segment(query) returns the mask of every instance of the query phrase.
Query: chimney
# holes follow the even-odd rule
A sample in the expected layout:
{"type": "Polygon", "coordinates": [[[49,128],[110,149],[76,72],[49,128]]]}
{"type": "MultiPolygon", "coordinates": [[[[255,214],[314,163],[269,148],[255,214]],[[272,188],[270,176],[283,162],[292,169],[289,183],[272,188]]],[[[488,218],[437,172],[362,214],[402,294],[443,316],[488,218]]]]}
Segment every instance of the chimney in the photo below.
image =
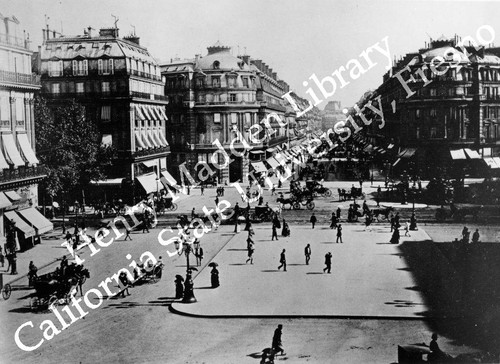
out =
{"type": "Polygon", "coordinates": [[[277,81],[277,72],[272,72],[272,78],[277,81]]]}
{"type": "Polygon", "coordinates": [[[99,36],[105,37],[106,36],[117,38],[119,37],[119,29],[117,28],[101,28],[99,32],[99,36]]]}
{"type": "Polygon", "coordinates": [[[248,55],[244,55],[243,54],[242,59],[247,65],[250,65],[250,56],[248,55]]]}
{"type": "Polygon", "coordinates": [[[43,44],[46,40],[46,38],[45,29],[42,29],[43,40],[43,44]]]}
{"type": "Polygon", "coordinates": [[[91,32],[93,28],[89,26],[87,29],[87,34],[89,37],[93,37],[92,36],[91,32]]]}
{"type": "Polygon", "coordinates": [[[125,40],[129,41],[138,45],[140,45],[140,37],[131,34],[123,38],[125,40]]]}
{"type": "Polygon", "coordinates": [[[252,62],[258,69],[262,71],[263,65],[262,60],[252,60],[252,62]]]}

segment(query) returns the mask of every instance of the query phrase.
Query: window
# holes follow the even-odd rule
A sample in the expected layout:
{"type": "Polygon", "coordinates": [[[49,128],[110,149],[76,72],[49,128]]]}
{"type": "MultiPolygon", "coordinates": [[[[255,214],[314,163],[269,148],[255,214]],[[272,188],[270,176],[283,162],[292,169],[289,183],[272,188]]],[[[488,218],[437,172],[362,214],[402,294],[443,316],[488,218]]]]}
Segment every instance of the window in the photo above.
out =
{"type": "Polygon", "coordinates": [[[416,139],[419,139],[420,137],[420,127],[416,127],[416,139]]]}
{"type": "Polygon", "coordinates": [[[60,84],[58,83],[53,83],[51,86],[51,92],[54,94],[59,94],[60,92],[60,84]]]}
{"type": "Polygon", "coordinates": [[[113,63],[113,59],[104,59],[106,60],[99,59],[98,62],[98,74],[103,75],[113,74],[114,69],[113,68],[114,64],[113,63]]]}
{"type": "Polygon", "coordinates": [[[196,79],[196,86],[199,87],[204,87],[204,78],[203,78],[200,77],[196,79]]]}
{"type": "Polygon", "coordinates": [[[229,101],[232,102],[237,102],[237,95],[235,94],[229,94],[229,101]]]}
{"type": "Polygon", "coordinates": [[[10,124],[10,109],[9,92],[0,91],[0,119],[3,121],[7,121],[7,123],[2,122],[2,127],[5,126],[9,126],[10,124]]]}
{"type": "Polygon", "coordinates": [[[237,114],[235,113],[231,113],[231,124],[237,124],[237,114]]]}
{"type": "Polygon", "coordinates": [[[102,88],[102,92],[105,93],[109,93],[110,91],[110,83],[108,82],[102,82],[101,84],[102,88]]]}
{"type": "Polygon", "coordinates": [[[449,88],[448,91],[448,96],[452,96],[452,97],[456,95],[456,93],[455,88],[449,88]]]}
{"type": "Polygon", "coordinates": [[[61,61],[49,61],[49,76],[55,77],[64,75],[63,74],[63,62],[61,61]]]}
{"type": "Polygon", "coordinates": [[[213,101],[218,103],[219,101],[220,103],[220,95],[218,94],[214,94],[213,97],[213,101]]]}
{"type": "Polygon", "coordinates": [[[199,103],[203,103],[205,102],[205,98],[204,95],[198,95],[198,101],[199,103]]]}
{"type": "Polygon", "coordinates": [[[110,115],[111,113],[111,106],[102,106],[101,109],[101,121],[104,122],[109,122],[111,119],[110,115]]]}
{"type": "Polygon", "coordinates": [[[16,96],[15,100],[16,108],[16,120],[20,121],[24,120],[24,99],[23,94],[21,94],[17,93],[16,96]]]}
{"type": "Polygon", "coordinates": [[[76,93],[82,94],[83,92],[84,94],[84,84],[83,82],[80,82],[76,83],[76,93]]]}
{"type": "Polygon", "coordinates": [[[432,108],[431,110],[430,108],[430,115],[431,117],[435,117],[436,115],[436,109],[432,108]]]}
{"type": "Polygon", "coordinates": [[[249,86],[249,81],[247,77],[243,77],[245,78],[242,78],[243,84],[243,86],[248,88],[249,86]]]}
{"type": "Polygon", "coordinates": [[[220,62],[216,60],[216,61],[213,62],[213,68],[215,69],[219,69],[220,67],[220,62]]]}
{"type": "Polygon", "coordinates": [[[437,128],[435,127],[431,127],[430,130],[430,138],[436,138],[437,134],[437,128]]]}
{"type": "Polygon", "coordinates": [[[233,77],[228,77],[228,87],[235,87],[235,78],[233,77]]]}
{"type": "Polygon", "coordinates": [[[88,61],[86,60],[73,60],[72,65],[73,71],[73,75],[81,76],[84,75],[88,75],[88,61]]]}
{"type": "Polygon", "coordinates": [[[436,89],[435,88],[431,88],[430,91],[430,96],[436,96],[436,89]]]}
{"type": "Polygon", "coordinates": [[[214,123],[220,123],[221,121],[221,114],[219,113],[214,113],[214,123]]]}
{"type": "Polygon", "coordinates": [[[220,82],[220,77],[212,77],[212,87],[220,87],[221,83],[220,82]]]}
{"type": "Polygon", "coordinates": [[[415,111],[415,116],[416,118],[420,118],[420,111],[421,110],[417,109],[415,111]]]}

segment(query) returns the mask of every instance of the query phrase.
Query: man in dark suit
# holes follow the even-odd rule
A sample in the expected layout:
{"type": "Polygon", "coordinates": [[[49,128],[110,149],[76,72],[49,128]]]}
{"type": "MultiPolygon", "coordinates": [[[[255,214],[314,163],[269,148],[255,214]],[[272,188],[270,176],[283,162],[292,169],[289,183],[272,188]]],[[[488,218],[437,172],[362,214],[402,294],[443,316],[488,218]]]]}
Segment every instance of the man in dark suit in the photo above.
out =
{"type": "Polygon", "coordinates": [[[278,268],[278,270],[283,267],[285,272],[287,271],[286,268],[286,258],[285,254],[286,250],[284,249],[283,249],[280,255],[280,261],[281,265],[278,268]]]}

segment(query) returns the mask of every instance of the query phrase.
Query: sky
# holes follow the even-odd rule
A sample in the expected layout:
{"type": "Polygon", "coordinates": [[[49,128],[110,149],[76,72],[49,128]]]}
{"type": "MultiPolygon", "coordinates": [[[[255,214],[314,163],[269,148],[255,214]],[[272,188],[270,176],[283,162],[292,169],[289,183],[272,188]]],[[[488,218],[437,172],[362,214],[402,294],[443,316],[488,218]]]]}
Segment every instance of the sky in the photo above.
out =
{"type": "MultiPolygon", "coordinates": [[[[83,34],[83,29],[90,26],[95,29],[114,26],[114,16],[119,18],[117,25],[121,36],[128,35],[133,29],[153,56],[160,61],[168,61],[172,58],[194,58],[195,54],[207,55],[206,48],[218,41],[231,47],[234,55],[245,53],[256,59],[262,59],[298,94],[312,101],[314,99],[307,92],[310,86],[321,102],[318,106],[322,110],[328,101],[340,100],[343,107],[351,106],[367,91],[380,85],[390,59],[398,58],[424,47],[430,38],[436,39],[442,35],[452,37],[456,34],[477,39],[476,31],[487,24],[493,29],[496,37],[500,38],[500,1],[489,1],[329,0],[141,0],[1,0],[0,12],[4,17],[13,15],[21,22],[20,27],[30,34],[33,51],[43,42],[41,29],[45,27],[47,15],[50,28],[68,35],[83,34]],[[342,67],[351,69],[355,63],[350,60],[358,60],[364,71],[353,78],[349,73],[344,73],[345,79],[350,83],[341,88],[338,80],[336,90],[324,86],[331,93],[323,95],[311,79],[313,73],[320,81],[342,67]],[[376,44],[383,48],[385,36],[389,57],[373,48],[370,57],[374,65],[370,68],[360,54],[376,44]]],[[[488,38],[488,32],[483,32],[483,38],[488,38]]],[[[492,41],[500,46],[500,40],[492,41]]]]}

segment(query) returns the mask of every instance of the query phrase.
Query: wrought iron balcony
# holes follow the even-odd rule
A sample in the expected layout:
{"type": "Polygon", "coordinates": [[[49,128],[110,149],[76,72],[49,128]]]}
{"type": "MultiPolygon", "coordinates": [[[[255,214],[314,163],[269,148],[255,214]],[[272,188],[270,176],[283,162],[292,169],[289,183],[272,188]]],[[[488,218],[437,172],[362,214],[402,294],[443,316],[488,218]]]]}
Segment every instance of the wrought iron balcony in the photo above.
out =
{"type": "Polygon", "coordinates": [[[33,74],[27,74],[15,72],[0,70],[0,82],[10,82],[20,84],[25,84],[37,86],[41,86],[40,80],[40,76],[33,74]]]}
{"type": "Polygon", "coordinates": [[[0,172],[0,184],[3,184],[13,182],[45,176],[47,173],[47,169],[43,166],[37,166],[35,167],[27,167],[14,170],[5,170],[2,172],[0,172]]]}

